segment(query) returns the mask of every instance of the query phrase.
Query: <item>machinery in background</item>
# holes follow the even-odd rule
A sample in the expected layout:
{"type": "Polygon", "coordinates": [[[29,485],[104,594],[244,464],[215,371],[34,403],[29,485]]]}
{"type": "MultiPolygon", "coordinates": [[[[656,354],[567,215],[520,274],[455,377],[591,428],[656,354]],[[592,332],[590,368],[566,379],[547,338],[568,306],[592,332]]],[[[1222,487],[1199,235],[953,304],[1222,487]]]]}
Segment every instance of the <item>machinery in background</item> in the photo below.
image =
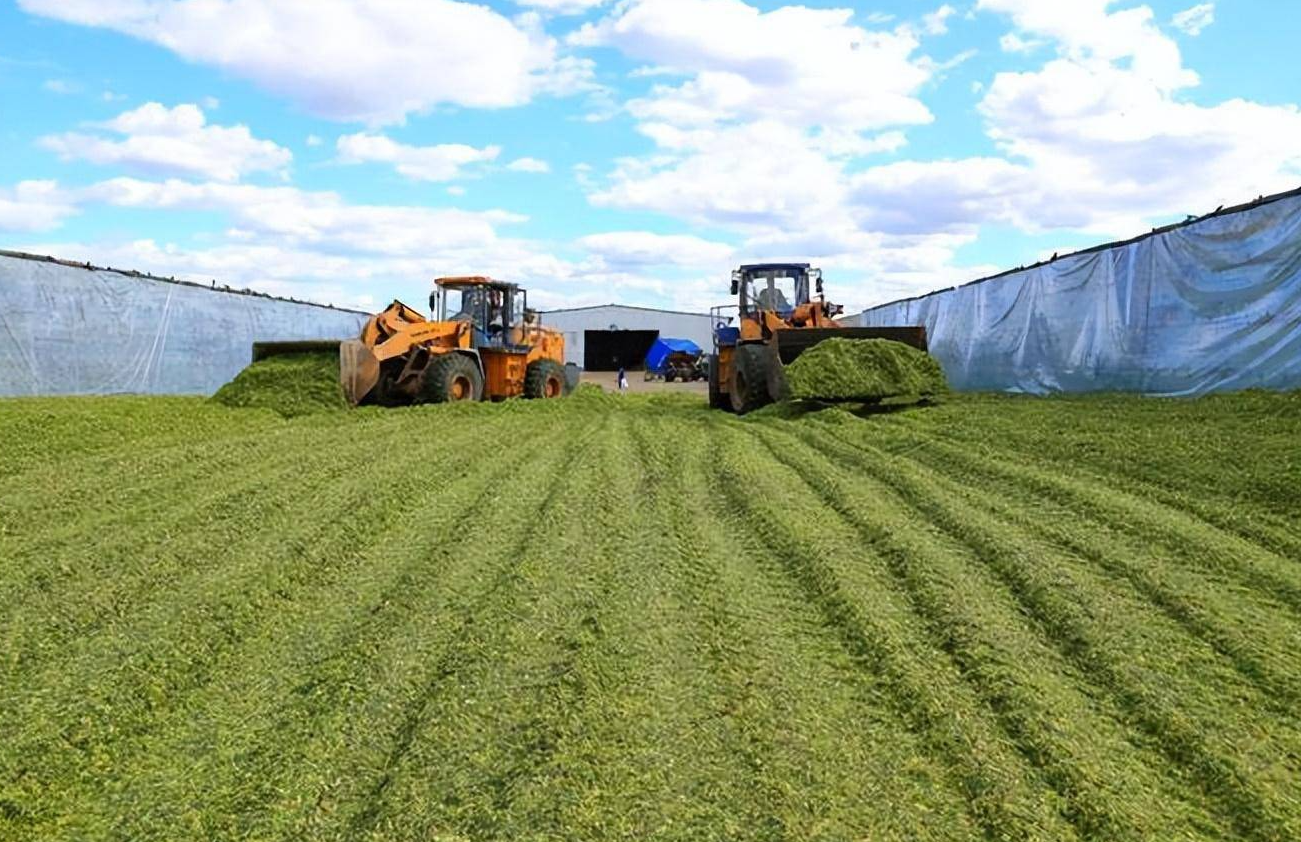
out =
{"type": "Polygon", "coordinates": [[[660,337],[656,340],[646,355],[644,376],[646,380],[661,379],[667,382],[679,381],[686,382],[706,378],[705,354],[702,348],[690,340],[660,337]]]}
{"type": "Polygon", "coordinates": [[[834,320],[844,309],[825,300],[821,270],[804,263],[744,264],[732,273],[730,293],[737,298],[736,303],[712,308],[714,350],[709,359],[709,406],[742,414],[789,397],[783,369],[807,349],[829,338],[894,340],[927,351],[925,327],[847,327],[834,320]]]}

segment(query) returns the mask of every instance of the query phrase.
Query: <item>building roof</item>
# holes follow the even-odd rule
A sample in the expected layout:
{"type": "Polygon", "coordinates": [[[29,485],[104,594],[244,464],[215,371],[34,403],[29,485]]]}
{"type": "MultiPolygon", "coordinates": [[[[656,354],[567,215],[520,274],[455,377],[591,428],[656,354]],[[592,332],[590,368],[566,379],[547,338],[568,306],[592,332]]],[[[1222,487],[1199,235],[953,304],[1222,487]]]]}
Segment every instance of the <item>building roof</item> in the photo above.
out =
{"type": "Polygon", "coordinates": [[[163,277],[137,271],[96,266],[91,264],[64,260],[48,256],[37,255],[18,251],[0,249],[0,256],[37,262],[50,263],[81,270],[112,272],[123,276],[196,288],[213,292],[249,296],[343,312],[371,315],[370,312],[287,297],[276,296],[250,289],[236,289],[223,285],[218,286],[215,280],[208,284],[182,280],[172,277],[163,277]]]}
{"type": "Polygon", "coordinates": [[[709,314],[686,311],[681,311],[614,303],[593,305],[569,308],[560,308],[541,311],[543,314],[577,312],[611,308],[681,315],[705,318],[711,318],[709,314]]]}
{"type": "Polygon", "coordinates": [[[954,291],[961,288],[991,281],[1024,271],[1035,269],[1064,259],[1132,245],[1157,236],[1195,225],[1210,219],[1237,214],[1283,200],[1301,196],[1301,187],[1292,190],[1268,196],[1262,196],[1251,202],[1229,207],[1223,206],[1202,216],[1191,216],[1183,221],[1156,228],[1149,232],[1129,239],[1102,244],[1061,255],[1054,255],[1051,259],[1010,269],[951,287],[936,290],[920,295],[907,297],[866,308],[864,314],[875,310],[954,291]]]}

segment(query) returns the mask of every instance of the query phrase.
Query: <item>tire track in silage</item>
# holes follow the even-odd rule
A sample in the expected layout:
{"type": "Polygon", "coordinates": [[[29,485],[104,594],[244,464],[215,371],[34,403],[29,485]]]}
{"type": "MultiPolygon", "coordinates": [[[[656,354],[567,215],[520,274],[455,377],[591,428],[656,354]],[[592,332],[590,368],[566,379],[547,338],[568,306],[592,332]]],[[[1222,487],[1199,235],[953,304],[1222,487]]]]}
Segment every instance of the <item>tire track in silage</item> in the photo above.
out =
{"type": "Polygon", "coordinates": [[[1036,626],[1025,623],[1014,601],[1000,601],[999,583],[968,575],[965,544],[942,541],[907,511],[909,506],[886,487],[862,484],[861,479],[829,461],[837,452],[830,440],[805,441],[800,428],[774,427],[760,434],[775,458],[785,464],[881,557],[929,630],[930,639],[947,654],[1027,760],[1038,767],[1069,806],[1067,813],[1085,838],[1142,839],[1186,833],[1193,827],[1214,824],[1197,802],[1184,798],[1180,780],[1163,777],[1160,754],[1143,752],[1130,745],[1122,723],[1111,721],[1108,713],[1097,709],[1090,693],[1070,681],[1071,664],[1038,638],[1036,626]]]}
{"type": "MultiPolygon", "coordinates": [[[[996,533],[982,525],[979,512],[955,500],[940,500],[923,477],[913,477],[908,462],[879,451],[879,465],[865,459],[860,464],[917,510],[920,515],[967,547],[1002,580],[1028,614],[1043,625],[1045,637],[1086,676],[1108,694],[1125,714],[1126,722],[1145,736],[1144,742],[1162,752],[1169,763],[1190,777],[1218,811],[1245,838],[1276,840],[1292,839],[1301,816],[1286,807],[1286,801],[1258,786],[1240,763],[1212,748],[1206,739],[1220,730],[1213,723],[1189,721],[1186,714],[1168,704],[1152,688],[1144,688],[1126,677],[1124,665],[1090,633],[1090,621],[1072,604],[1083,592],[1063,592],[1061,582],[1049,582],[1025,564],[1025,548],[1035,542],[1013,526],[1010,533],[996,533]]],[[[930,480],[943,486],[947,479],[938,475],[930,480]]],[[[1228,738],[1220,742],[1227,747],[1233,740],[1228,738]]]]}
{"type": "MultiPolygon", "coordinates": [[[[409,760],[423,727],[427,727],[436,700],[452,679],[489,655],[489,648],[479,635],[500,635],[522,620],[514,608],[523,580],[518,572],[530,553],[538,548],[539,536],[530,530],[530,525],[547,522],[550,514],[559,509],[561,500],[587,472],[581,469],[583,462],[592,458],[593,431],[581,434],[572,431],[556,435],[567,442],[559,469],[550,473],[550,484],[539,502],[531,511],[531,517],[521,518],[516,535],[495,561],[501,564],[486,587],[473,595],[460,623],[449,636],[450,646],[430,666],[421,691],[407,704],[387,754],[378,767],[386,771],[363,792],[349,797],[348,801],[362,806],[348,818],[341,837],[351,839],[378,832],[387,815],[394,810],[392,788],[400,781],[410,782],[409,760]]],[[[499,796],[513,788],[515,781],[527,774],[527,767],[497,769],[493,779],[481,782],[499,796]]],[[[527,748],[525,761],[530,764],[545,762],[548,738],[540,732],[527,748]],[[534,748],[542,749],[540,756],[533,753],[534,748]]],[[[391,818],[398,824],[384,827],[387,836],[398,832],[402,813],[400,809],[391,818]]],[[[476,816],[475,821],[487,820],[487,816],[476,816]]]]}
{"type": "Polygon", "coordinates": [[[680,418],[656,419],[655,435],[643,434],[643,449],[662,449],[657,511],[676,545],[674,576],[684,583],[697,637],[707,643],[703,653],[726,693],[725,733],[749,766],[734,809],[745,807],[744,825],[755,828],[771,826],[794,838],[841,837],[884,839],[958,838],[978,835],[961,794],[947,783],[945,771],[918,760],[919,747],[904,721],[881,705],[880,688],[860,672],[845,655],[839,637],[829,631],[774,558],[746,527],[729,518],[724,493],[705,468],[718,460],[720,415],[684,431],[680,418]]]}
{"type": "MultiPolygon", "coordinates": [[[[330,473],[314,475],[313,482],[332,486],[328,501],[350,517],[332,516],[307,486],[299,499],[312,516],[296,517],[292,508],[276,512],[294,524],[294,531],[279,531],[267,542],[264,531],[248,531],[239,542],[226,546],[227,553],[237,553],[243,547],[258,547],[250,566],[231,568],[231,579],[215,590],[209,586],[193,595],[199,602],[184,602],[184,613],[163,605],[165,626],[146,635],[151,647],[138,655],[158,659],[154,652],[168,653],[156,670],[130,670],[126,668],[138,656],[129,650],[114,665],[115,683],[138,680],[153,684],[155,672],[167,681],[167,709],[117,704],[106,710],[112,716],[115,765],[128,764],[139,758],[146,766],[117,777],[148,790],[164,790],[175,783],[165,767],[159,770],[163,778],[148,786],[148,758],[166,747],[161,741],[171,720],[192,721],[191,696],[226,674],[244,675],[237,657],[263,635],[261,600],[270,611],[277,605],[313,604],[312,593],[333,592],[343,580],[372,577],[374,568],[358,563],[362,549],[358,537],[388,539],[387,524],[401,517],[405,509],[371,492],[394,467],[374,458],[369,448],[354,448],[346,452],[357,462],[338,461],[337,470],[348,475],[348,483],[334,488],[330,473]],[[288,559],[272,549],[277,545],[291,551],[288,559]],[[184,669],[174,674],[167,664],[176,661],[184,669]],[[169,642],[160,633],[169,629],[176,639],[169,642]],[[354,505],[356,498],[365,501],[359,508],[354,505]]],[[[368,442],[386,449],[410,433],[401,428],[390,430],[392,441],[368,442]]],[[[132,693],[129,687],[117,694],[132,699],[153,698],[149,686],[132,693]]],[[[112,784],[114,776],[98,776],[89,787],[112,784]]],[[[210,727],[221,719],[219,715],[204,719],[210,727]]],[[[84,806],[75,810],[80,816],[91,812],[84,806]]],[[[448,491],[460,487],[455,480],[448,483],[448,491]]],[[[175,738],[184,745],[186,731],[175,738]]],[[[84,796],[84,787],[69,795],[84,796]]],[[[418,497],[407,500],[415,506],[418,497]]]]}
{"type": "MultiPolygon", "coordinates": [[[[1095,517],[1077,517],[1078,524],[1088,524],[1088,536],[1081,536],[1054,517],[1029,514],[1042,509],[1041,499],[1033,490],[1003,484],[1000,495],[989,495],[983,488],[969,487],[967,476],[953,488],[964,500],[1007,522],[1016,524],[1064,551],[1090,561],[1118,581],[1126,582],[1149,603],[1191,635],[1213,648],[1245,678],[1262,691],[1264,702],[1278,713],[1293,711],[1301,698],[1301,676],[1296,675],[1295,641],[1301,640],[1301,624],[1288,615],[1286,607],[1272,599],[1265,599],[1257,590],[1231,590],[1203,572],[1187,567],[1160,544],[1144,544],[1095,517]]],[[[927,469],[941,469],[946,463],[915,452],[909,458],[927,469]]]]}
{"type": "Polygon", "coordinates": [[[853,547],[821,527],[824,501],[808,502],[790,483],[790,469],[771,459],[754,438],[760,429],[742,421],[723,429],[742,444],[723,448],[716,468],[718,485],[742,520],[738,528],[749,529],[768,544],[793,582],[822,614],[825,623],[859,667],[877,676],[888,690],[893,709],[922,742],[938,766],[947,770],[987,836],[1014,839],[1070,839],[1078,835],[1065,817],[1065,804],[1021,755],[1007,748],[998,725],[970,713],[982,706],[950,666],[944,653],[924,641],[922,630],[912,628],[917,616],[913,607],[895,593],[895,587],[869,564],[861,565],[869,589],[860,597],[851,593],[826,560],[854,554],[853,547]]]}
{"type": "Polygon", "coordinates": [[[1301,617],[1301,567],[1240,535],[1199,518],[1192,512],[1099,485],[1097,481],[1081,477],[1064,478],[1040,468],[981,455],[936,438],[918,435],[925,441],[926,457],[981,474],[998,484],[1027,489],[1129,534],[1141,542],[1158,541],[1197,568],[1211,575],[1231,575],[1266,597],[1284,603],[1296,616],[1301,617]]]}

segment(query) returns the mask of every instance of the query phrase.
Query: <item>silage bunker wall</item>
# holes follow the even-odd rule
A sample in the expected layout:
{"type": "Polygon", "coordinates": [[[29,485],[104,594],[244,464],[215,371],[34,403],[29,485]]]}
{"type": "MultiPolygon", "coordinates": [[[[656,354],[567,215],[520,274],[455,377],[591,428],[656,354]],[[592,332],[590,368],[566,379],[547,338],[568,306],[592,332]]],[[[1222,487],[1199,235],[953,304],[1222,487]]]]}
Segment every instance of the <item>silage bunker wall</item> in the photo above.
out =
{"type": "Polygon", "coordinates": [[[277,340],[338,339],[356,336],[367,314],[93,268],[0,253],[0,396],[136,393],[159,394],[210,394],[250,363],[253,341],[277,340]]]}
{"type": "Polygon", "coordinates": [[[953,289],[866,310],[860,317],[862,326],[924,325],[931,347],[954,389],[1034,393],[1108,391],[1187,396],[1252,388],[1301,389],[1301,190],[1153,233],[1137,240],[1103,247],[953,289]]]}

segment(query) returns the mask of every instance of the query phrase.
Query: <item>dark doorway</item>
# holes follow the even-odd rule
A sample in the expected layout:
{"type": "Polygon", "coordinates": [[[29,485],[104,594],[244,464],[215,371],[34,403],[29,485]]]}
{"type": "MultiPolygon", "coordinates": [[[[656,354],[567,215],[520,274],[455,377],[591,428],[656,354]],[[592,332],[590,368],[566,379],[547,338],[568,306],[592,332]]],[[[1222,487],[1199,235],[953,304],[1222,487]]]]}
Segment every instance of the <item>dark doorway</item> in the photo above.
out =
{"type": "Polygon", "coordinates": [[[627,369],[641,368],[651,346],[660,334],[655,330],[586,330],[584,334],[584,368],[591,371],[615,371],[621,366],[627,369]]]}

